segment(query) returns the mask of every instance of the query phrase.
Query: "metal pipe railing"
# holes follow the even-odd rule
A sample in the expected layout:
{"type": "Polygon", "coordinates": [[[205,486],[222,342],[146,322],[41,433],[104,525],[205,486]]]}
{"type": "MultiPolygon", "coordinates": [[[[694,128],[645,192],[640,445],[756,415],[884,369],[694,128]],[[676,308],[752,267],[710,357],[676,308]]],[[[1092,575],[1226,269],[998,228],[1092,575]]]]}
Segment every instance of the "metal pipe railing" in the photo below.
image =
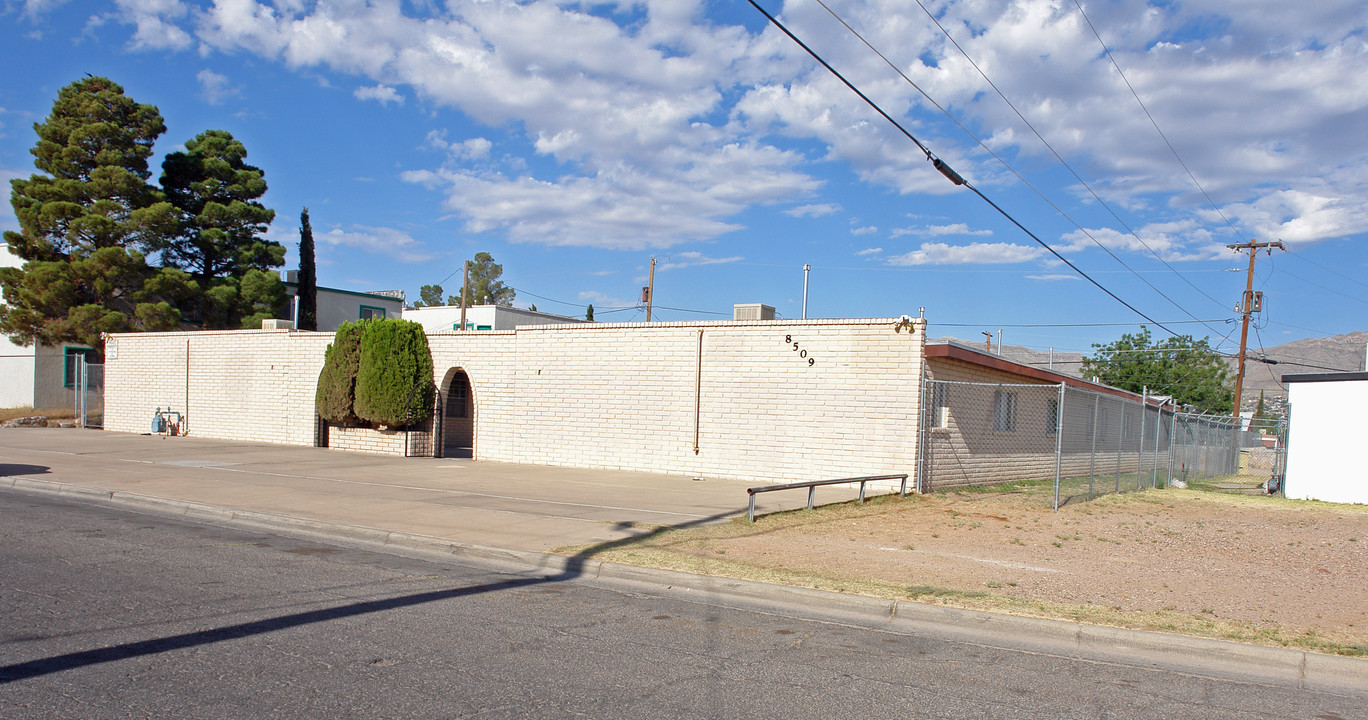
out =
{"type": "Polygon", "coordinates": [[[808,497],[807,508],[812,509],[814,505],[816,486],[859,483],[859,502],[863,504],[865,500],[865,487],[868,482],[898,479],[901,480],[900,495],[906,495],[907,474],[891,474],[840,479],[811,481],[749,488],[747,490],[749,498],[747,518],[749,522],[754,522],[755,502],[755,494],[808,487],[808,497]]]}

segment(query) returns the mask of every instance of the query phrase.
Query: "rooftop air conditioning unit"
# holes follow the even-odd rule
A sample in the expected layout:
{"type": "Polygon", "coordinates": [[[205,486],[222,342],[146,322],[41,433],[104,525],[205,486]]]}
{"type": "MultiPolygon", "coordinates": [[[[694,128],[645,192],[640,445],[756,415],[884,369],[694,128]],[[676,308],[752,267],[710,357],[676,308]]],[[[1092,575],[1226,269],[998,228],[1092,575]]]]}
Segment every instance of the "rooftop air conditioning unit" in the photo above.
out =
{"type": "Polygon", "coordinates": [[[733,320],[740,321],[775,320],[775,307],[758,303],[748,303],[746,304],[734,304],[733,320]]]}
{"type": "Polygon", "coordinates": [[[294,330],[294,321],[285,319],[262,319],[262,329],[267,330],[294,330]]]}

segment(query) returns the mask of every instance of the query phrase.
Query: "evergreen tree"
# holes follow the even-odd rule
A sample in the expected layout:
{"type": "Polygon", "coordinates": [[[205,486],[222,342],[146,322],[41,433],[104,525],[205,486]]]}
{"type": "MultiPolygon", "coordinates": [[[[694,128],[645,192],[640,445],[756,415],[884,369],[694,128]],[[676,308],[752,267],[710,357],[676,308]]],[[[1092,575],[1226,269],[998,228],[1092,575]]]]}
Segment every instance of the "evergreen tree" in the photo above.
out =
{"type": "MultiPolygon", "coordinates": [[[[271,301],[264,293],[284,299],[284,293],[271,293],[261,273],[252,273],[254,293],[248,294],[243,283],[250,271],[263,271],[284,265],[285,247],[262,237],[276,214],[258,201],[267,189],[263,171],[246,163],[247,150],[227,131],[209,130],[186,143],[185,150],[166,156],[160,181],[168,201],[178,210],[178,232],[166,241],[162,254],[164,263],[187,270],[201,290],[192,310],[202,328],[227,328],[251,326],[250,319],[260,314],[254,304],[271,301]]],[[[268,308],[267,317],[276,311],[268,308]]]]}
{"type": "Polygon", "coordinates": [[[343,322],[336,332],[334,340],[328,347],[316,390],[316,411],[323,419],[336,423],[355,423],[360,421],[355,411],[355,391],[360,362],[361,339],[368,321],[343,322]]]}
{"type": "Polygon", "coordinates": [[[395,428],[408,426],[427,419],[432,415],[434,407],[433,365],[429,347],[422,326],[415,322],[396,319],[366,321],[360,344],[360,357],[355,387],[355,413],[362,419],[380,426],[395,428]]]}
{"type": "Polygon", "coordinates": [[[192,296],[196,288],[185,273],[169,268],[153,269],[146,263],[145,252],[160,250],[178,225],[174,210],[149,183],[148,159],[156,139],[166,129],[157,108],[128,99],[120,86],[105,78],[89,77],[62,88],[47,119],[34,125],[39,140],[32,151],[39,174],[11,181],[11,200],[21,231],[4,233],[7,244],[26,262],[23,268],[0,269],[0,285],[8,304],[0,310],[0,331],[21,343],[79,342],[103,352],[102,332],[173,329],[180,318],[172,304],[192,296]]]}
{"type": "Polygon", "coordinates": [[[420,302],[415,304],[418,306],[438,306],[442,305],[443,286],[439,285],[423,285],[420,289],[420,302]]]}
{"type": "Polygon", "coordinates": [[[586,312],[586,320],[590,322],[594,322],[594,309],[592,304],[588,304],[586,312]]]}
{"type": "Polygon", "coordinates": [[[301,219],[299,253],[299,276],[296,290],[298,307],[298,330],[317,330],[317,287],[314,242],[310,222],[308,209],[304,208],[301,213],[301,219]]]}
{"type": "MultiPolygon", "coordinates": [[[[502,266],[494,262],[493,256],[486,252],[479,252],[472,258],[469,274],[469,282],[467,298],[469,305],[494,305],[511,307],[516,294],[515,290],[504,285],[500,278],[502,274],[502,266]]],[[[449,304],[460,305],[460,295],[454,295],[447,300],[449,304]]]]}

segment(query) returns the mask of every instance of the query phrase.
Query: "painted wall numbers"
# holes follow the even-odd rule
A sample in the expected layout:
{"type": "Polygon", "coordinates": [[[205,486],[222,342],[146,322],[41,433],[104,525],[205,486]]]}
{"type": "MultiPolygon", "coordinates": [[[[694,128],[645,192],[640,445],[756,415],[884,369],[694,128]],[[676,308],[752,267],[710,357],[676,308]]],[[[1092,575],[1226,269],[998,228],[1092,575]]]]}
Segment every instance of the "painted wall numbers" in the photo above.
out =
{"type": "Polygon", "coordinates": [[[809,356],[808,351],[800,347],[799,343],[793,340],[792,335],[786,335],[784,341],[786,345],[791,345],[791,349],[798,354],[799,358],[806,361],[806,364],[810,367],[815,365],[815,358],[809,356]]]}

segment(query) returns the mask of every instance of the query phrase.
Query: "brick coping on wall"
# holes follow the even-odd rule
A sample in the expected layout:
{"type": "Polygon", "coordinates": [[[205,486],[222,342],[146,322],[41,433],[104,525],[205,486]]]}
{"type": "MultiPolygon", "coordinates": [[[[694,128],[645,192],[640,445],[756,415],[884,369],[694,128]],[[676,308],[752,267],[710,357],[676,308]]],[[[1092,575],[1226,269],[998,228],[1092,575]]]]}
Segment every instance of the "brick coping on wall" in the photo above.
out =
{"type": "MultiPolygon", "coordinates": [[[[851,326],[894,325],[900,322],[901,318],[836,318],[828,319],[727,320],[709,321],[664,321],[612,323],[578,323],[527,325],[505,330],[465,331],[450,330],[428,331],[427,335],[457,336],[468,335],[484,337],[513,335],[520,332],[548,332],[567,329],[584,330],[611,330],[627,328],[646,329],[758,327],[769,326],[779,327],[794,326],[851,326]]],[[[182,330],[148,333],[109,333],[109,339],[116,339],[123,336],[152,335],[163,337],[204,337],[218,335],[282,334],[303,335],[336,335],[330,331],[310,331],[294,329],[271,329],[249,328],[245,329],[201,330],[182,330]]],[[[924,326],[925,318],[913,317],[911,322],[924,326]]]]}

